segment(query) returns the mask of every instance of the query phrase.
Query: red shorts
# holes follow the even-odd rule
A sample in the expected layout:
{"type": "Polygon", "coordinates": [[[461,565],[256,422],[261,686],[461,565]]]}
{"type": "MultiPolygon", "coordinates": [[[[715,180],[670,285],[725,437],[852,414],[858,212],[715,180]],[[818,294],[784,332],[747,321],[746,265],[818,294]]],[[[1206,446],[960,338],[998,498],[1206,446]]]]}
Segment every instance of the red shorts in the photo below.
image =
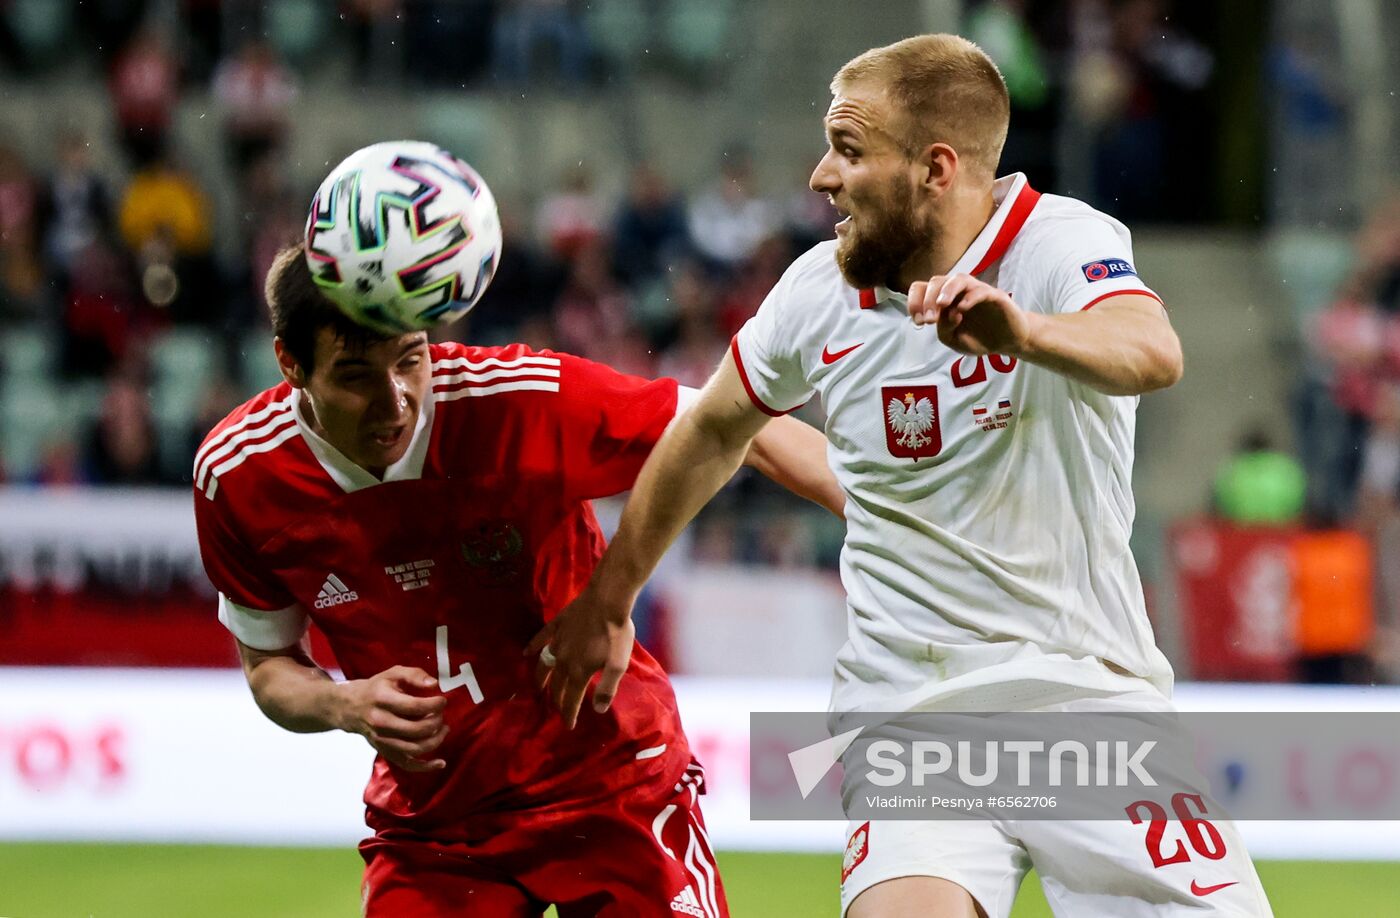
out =
{"type": "Polygon", "coordinates": [[[378,834],[359,846],[366,863],[363,888],[364,915],[368,918],[435,918],[439,916],[495,918],[537,918],[552,903],[561,918],[728,918],[727,903],[697,800],[702,777],[694,764],[674,790],[668,787],[664,798],[616,799],[576,811],[540,811],[478,841],[447,843],[378,834]]]}

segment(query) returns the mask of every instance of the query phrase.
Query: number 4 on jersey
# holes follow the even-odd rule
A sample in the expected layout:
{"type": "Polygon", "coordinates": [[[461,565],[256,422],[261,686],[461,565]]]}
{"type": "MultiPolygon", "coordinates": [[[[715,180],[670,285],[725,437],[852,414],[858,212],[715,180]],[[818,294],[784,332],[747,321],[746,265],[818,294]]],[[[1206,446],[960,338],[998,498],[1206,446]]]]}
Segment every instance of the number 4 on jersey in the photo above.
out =
{"type": "Polygon", "coordinates": [[[453,675],[448,646],[448,625],[439,625],[436,630],[436,657],[438,668],[438,679],[441,690],[445,693],[465,685],[474,703],[481,703],[484,697],[481,689],[474,675],[473,668],[469,662],[464,662],[457,673],[453,675]]]}

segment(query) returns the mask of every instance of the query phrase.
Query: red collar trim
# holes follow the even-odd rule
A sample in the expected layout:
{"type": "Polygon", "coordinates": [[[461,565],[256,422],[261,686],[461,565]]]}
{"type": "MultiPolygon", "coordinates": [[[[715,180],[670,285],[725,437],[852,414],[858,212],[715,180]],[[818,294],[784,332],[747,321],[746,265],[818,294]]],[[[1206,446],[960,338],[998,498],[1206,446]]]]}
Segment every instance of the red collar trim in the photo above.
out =
{"type": "Polygon", "coordinates": [[[1003,256],[1042,196],[1027,183],[1022,188],[983,258],[970,272],[973,276],[980,275],[1003,256]]]}
{"type": "MultiPolygon", "coordinates": [[[[1011,204],[1006,216],[987,251],[983,257],[970,273],[975,276],[984,272],[1003,256],[1041,198],[1041,194],[1026,183],[1022,187],[1016,198],[1011,204]]],[[[860,289],[859,294],[859,306],[862,310],[875,308],[879,302],[876,292],[872,289],[860,289]]]]}

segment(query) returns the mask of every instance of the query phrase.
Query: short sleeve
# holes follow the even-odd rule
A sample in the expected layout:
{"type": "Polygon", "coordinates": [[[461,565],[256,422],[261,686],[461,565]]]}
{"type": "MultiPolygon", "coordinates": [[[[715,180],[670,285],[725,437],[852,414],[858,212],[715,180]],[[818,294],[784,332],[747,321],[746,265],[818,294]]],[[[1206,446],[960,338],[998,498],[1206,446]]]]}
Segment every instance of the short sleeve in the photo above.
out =
{"type": "Polygon", "coordinates": [[[1160,297],[1140,279],[1136,271],[1128,229],[1115,221],[1095,215],[1054,224],[1052,237],[1046,241],[1043,254],[1049,274],[1044,304],[1047,313],[1070,313],[1082,311],[1111,296],[1122,294],[1146,295],[1160,301],[1160,297]]]}
{"type": "Polygon", "coordinates": [[[276,579],[267,572],[254,551],[242,541],[227,518],[222,495],[211,500],[197,491],[194,497],[196,525],[201,555],[207,576],[220,594],[219,618],[235,637],[249,646],[265,650],[275,650],[295,644],[306,631],[307,617],[304,610],[276,579]]]}
{"type": "Polygon", "coordinates": [[[804,257],[793,264],[769,293],[755,315],[739,330],[731,345],[732,354],[747,393],[757,408],[772,416],[786,414],[805,404],[813,394],[798,356],[798,337],[788,318],[797,304],[793,302],[799,269],[807,263],[804,257]]]}
{"type": "Polygon", "coordinates": [[[243,644],[256,649],[268,651],[280,650],[298,644],[308,630],[309,618],[304,609],[297,603],[282,609],[268,611],[248,608],[230,600],[226,594],[220,593],[218,616],[221,623],[243,644]]]}
{"type": "Polygon", "coordinates": [[[589,499],[613,495],[631,488],[643,464],[677,412],[679,387],[674,379],[666,378],[652,380],[620,373],[604,365],[569,355],[559,355],[563,438],[562,473],[567,494],[574,499],[589,499]]]}

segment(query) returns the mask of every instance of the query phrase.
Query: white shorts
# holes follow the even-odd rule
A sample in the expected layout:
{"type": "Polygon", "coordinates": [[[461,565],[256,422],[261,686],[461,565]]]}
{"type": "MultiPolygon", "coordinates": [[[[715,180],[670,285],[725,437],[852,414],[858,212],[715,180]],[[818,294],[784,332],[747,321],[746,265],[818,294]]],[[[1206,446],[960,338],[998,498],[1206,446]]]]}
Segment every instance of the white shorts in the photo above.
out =
{"type": "Polygon", "coordinates": [[[968,819],[937,821],[874,821],[853,826],[841,890],[842,916],[861,892],[885,880],[909,876],[934,876],[953,881],[967,890],[991,918],[1009,917],[1018,888],[1030,867],[1037,869],[1048,902],[1056,916],[1112,916],[1118,918],[1213,915],[1264,918],[1273,915],[1258,876],[1232,822],[1211,820],[1223,844],[1224,856],[1212,860],[1194,851],[1180,821],[1165,822],[1165,832],[1155,844],[1148,839],[1149,823],[1047,820],[1007,822],[968,819]],[[1170,862],[1155,867],[1149,844],[1156,848],[1157,860],[1170,862]]]}
{"type": "MultiPolygon", "coordinates": [[[[1193,800],[1189,812],[1205,816],[1189,822],[1165,816],[1173,812],[1172,787],[1205,788],[1205,780],[1194,774],[1164,784],[1159,795],[1145,794],[1135,822],[1125,813],[1121,821],[950,819],[934,821],[875,821],[850,823],[841,887],[842,918],[858,895],[882,881],[911,876],[939,877],[963,886],[990,918],[1008,917],[1021,882],[1032,866],[1038,872],[1047,899],[1056,917],[1111,916],[1118,918],[1207,915],[1272,918],[1270,905],[1236,826],[1207,794],[1193,800]]],[[[1057,705],[1045,710],[1172,710],[1169,702],[1157,694],[1136,694],[1057,705]]]]}

